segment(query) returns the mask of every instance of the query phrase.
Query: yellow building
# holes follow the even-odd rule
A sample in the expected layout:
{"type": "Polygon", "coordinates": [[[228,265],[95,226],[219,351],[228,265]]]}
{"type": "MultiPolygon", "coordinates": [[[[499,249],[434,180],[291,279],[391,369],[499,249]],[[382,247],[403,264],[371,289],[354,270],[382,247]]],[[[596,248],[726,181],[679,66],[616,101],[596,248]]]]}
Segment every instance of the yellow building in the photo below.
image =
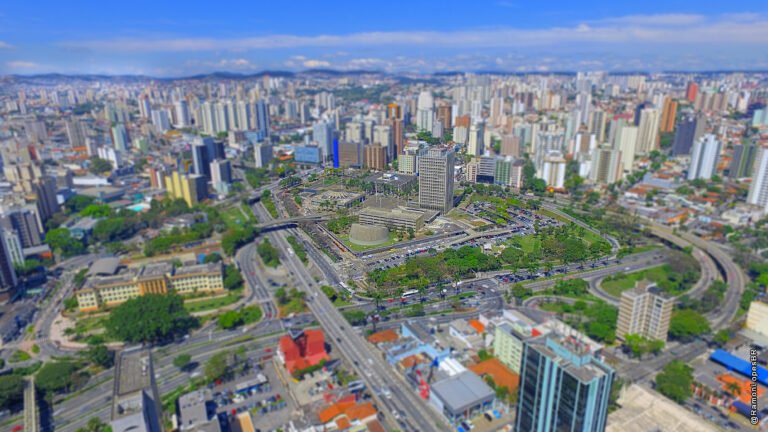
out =
{"type": "Polygon", "coordinates": [[[76,292],[80,311],[88,312],[97,310],[102,307],[116,306],[130,299],[147,294],[165,294],[171,291],[184,295],[202,292],[209,293],[224,292],[223,275],[223,270],[220,263],[201,264],[176,268],[170,263],[154,263],[137,268],[129,269],[117,275],[104,277],[96,276],[89,278],[84,287],[76,292]]]}
{"type": "Polygon", "coordinates": [[[190,207],[207,197],[207,181],[204,176],[194,175],[181,175],[178,171],[174,171],[171,175],[165,176],[164,181],[166,190],[171,197],[178,199],[184,199],[190,207]]]}

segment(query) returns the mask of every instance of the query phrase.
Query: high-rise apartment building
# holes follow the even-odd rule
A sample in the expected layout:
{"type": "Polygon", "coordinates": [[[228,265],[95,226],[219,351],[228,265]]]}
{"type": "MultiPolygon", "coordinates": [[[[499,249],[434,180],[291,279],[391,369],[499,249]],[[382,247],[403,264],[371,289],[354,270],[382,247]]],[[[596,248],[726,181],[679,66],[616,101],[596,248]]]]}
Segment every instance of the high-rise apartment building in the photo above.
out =
{"type": "Polygon", "coordinates": [[[262,168],[267,166],[273,158],[273,148],[271,144],[260,142],[254,143],[254,154],[255,166],[258,168],[262,168]]]}
{"type": "Polygon", "coordinates": [[[720,153],[721,147],[720,141],[712,134],[708,134],[703,136],[694,143],[687,177],[688,180],[703,179],[709,179],[715,174],[720,153]]]}
{"type": "Polygon", "coordinates": [[[638,126],[638,133],[636,153],[643,154],[647,154],[658,148],[658,137],[660,118],[660,113],[658,109],[652,108],[645,108],[640,111],[640,116],[638,126]]]}
{"type": "Polygon", "coordinates": [[[170,196],[175,199],[184,199],[188,206],[192,207],[197,203],[207,198],[207,179],[200,175],[181,175],[178,171],[174,171],[171,175],[165,177],[165,189],[170,196]]]}
{"type": "Polygon", "coordinates": [[[676,116],[677,112],[678,102],[674,100],[669,96],[664,98],[664,100],[660,129],[661,132],[666,133],[672,132],[674,129],[676,116]]]}
{"type": "Polygon", "coordinates": [[[758,146],[753,142],[747,142],[747,143],[736,145],[734,147],[733,157],[729,169],[729,178],[743,178],[752,177],[753,171],[758,150],[758,146]]]}
{"type": "Polygon", "coordinates": [[[427,91],[422,91],[419,95],[418,100],[416,121],[417,129],[420,131],[427,131],[431,133],[433,131],[434,115],[434,101],[431,92],[427,91]]]}
{"type": "Polygon", "coordinates": [[[520,157],[520,138],[512,134],[506,134],[502,136],[500,150],[500,155],[507,156],[520,157]]]}
{"type": "Polygon", "coordinates": [[[426,209],[437,210],[445,214],[453,207],[454,160],[454,154],[451,150],[443,148],[430,148],[425,155],[421,156],[418,161],[419,183],[419,206],[426,209]]]}
{"type": "Polygon", "coordinates": [[[635,288],[622,292],[616,334],[617,338],[624,340],[627,334],[638,335],[653,340],[666,341],[673,307],[675,302],[674,298],[665,295],[655,284],[642,281],[637,283],[635,288]]]}
{"type": "Polygon", "coordinates": [[[675,133],[672,152],[672,156],[689,155],[694,142],[702,136],[704,132],[705,120],[701,115],[689,115],[682,119],[675,133]]]}
{"type": "Polygon", "coordinates": [[[333,124],[325,120],[321,120],[313,125],[313,139],[321,150],[322,152],[322,156],[325,160],[329,159],[332,154],[333,148],[332,149],[333,139],[333,124]]]}
{"type": "Polygon", "coordinates": [[[692,81],[688,83],[686,90],[686,99],[690,102],[694,102],[696,99],[698,92],[698,85],[697,83],[692,81]]]}
{"type": "Polygon", "coordinates": [[[232,174],[231,161],[224,159],[217,159],[210,163],[211,181],[213,187],[218,193],[223,194],[228,193],[230,185],[232,181],[232,174]]]}
{"type": "Polygon", "coordinates": [[[604,184],[611,184],[621,179],[623,173],[622,166],[622,151],[607,147],[601,147],[594,150],[592,158],[592,166],[590,172],[590,176],[593,182],[604,184]]]}
{"type": "Polygon", "coordinates": [[[372,170],[383,171],[386,167],[387,159],[385,146],[376,144],[364,146],[364,167],[372,170]]]}
{"type": "Polygon", "coordinates": [[[747,199],[748,203],[762,208],[765,213],[768,213],[768,149],[764,148],[760,148],[757,154],[753,175],[753,179],[750,188],[747,199]]]}
{"type": "Polygon", "coordinates": [[[530,432],[548,432],[552,431],[573,432],[592,432],[605,430],[608,406],[614,373],[590,348],[584,336],[572,329],[563,329],[525,340],[523,348],[515,430],[530,432]]]}

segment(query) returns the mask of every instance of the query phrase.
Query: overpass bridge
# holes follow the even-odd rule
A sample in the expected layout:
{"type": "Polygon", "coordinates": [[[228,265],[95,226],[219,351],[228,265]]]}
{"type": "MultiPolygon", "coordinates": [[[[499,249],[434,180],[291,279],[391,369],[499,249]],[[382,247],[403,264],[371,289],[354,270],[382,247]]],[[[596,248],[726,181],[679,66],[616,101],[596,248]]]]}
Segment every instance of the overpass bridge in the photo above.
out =
{"type": "Polygon", "coordinates": [[[24,432],[38,432],[41,430],[40,423],[40,413],[37,399],[37,395],[33,377],[32,377],[24,381],[24,390],[23,394],[24,408],[23,414],[24,426],[24,432]]]}
{"type": "Polygon", "coordinates": [[[285,226],[294,225],[303,222],[318,222],[323,221],[329,219],[329,217],[325,215],[310,215],[306,216],[302,216],[278,219],[273,219],[266,222],[261,223],[254,225],[258,228],[262,230],[267,230],[285,226]]]}

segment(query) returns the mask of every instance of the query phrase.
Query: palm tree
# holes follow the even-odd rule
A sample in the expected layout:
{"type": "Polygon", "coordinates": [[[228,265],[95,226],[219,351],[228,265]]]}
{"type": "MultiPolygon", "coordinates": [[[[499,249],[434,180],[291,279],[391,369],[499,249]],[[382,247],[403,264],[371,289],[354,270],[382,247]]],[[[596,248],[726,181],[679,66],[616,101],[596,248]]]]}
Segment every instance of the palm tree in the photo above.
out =
{"type": "Polygon", "coordinates": [[[736,397],[738,397],[739,396],[741,392],[741,388],[737,382],[733,381],[726,383],[725,388],[727,392],[736,397]]]}

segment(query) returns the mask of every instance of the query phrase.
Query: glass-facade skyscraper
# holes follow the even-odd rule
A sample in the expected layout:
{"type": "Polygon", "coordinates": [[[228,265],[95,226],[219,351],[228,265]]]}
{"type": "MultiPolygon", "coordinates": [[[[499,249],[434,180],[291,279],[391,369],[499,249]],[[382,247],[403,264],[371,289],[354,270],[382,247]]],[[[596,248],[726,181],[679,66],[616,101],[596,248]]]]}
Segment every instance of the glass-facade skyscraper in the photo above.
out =
{"type": "Polygon", "coordinates": [[[529,339],[524,342],[522,361],[520,373],[520,383],[515,430],[522,432],[590,432],[603,431],[606,426],[607,411],[614,371],[599,360],[582,335],[565,335],[555,332],[529,339]]]}

